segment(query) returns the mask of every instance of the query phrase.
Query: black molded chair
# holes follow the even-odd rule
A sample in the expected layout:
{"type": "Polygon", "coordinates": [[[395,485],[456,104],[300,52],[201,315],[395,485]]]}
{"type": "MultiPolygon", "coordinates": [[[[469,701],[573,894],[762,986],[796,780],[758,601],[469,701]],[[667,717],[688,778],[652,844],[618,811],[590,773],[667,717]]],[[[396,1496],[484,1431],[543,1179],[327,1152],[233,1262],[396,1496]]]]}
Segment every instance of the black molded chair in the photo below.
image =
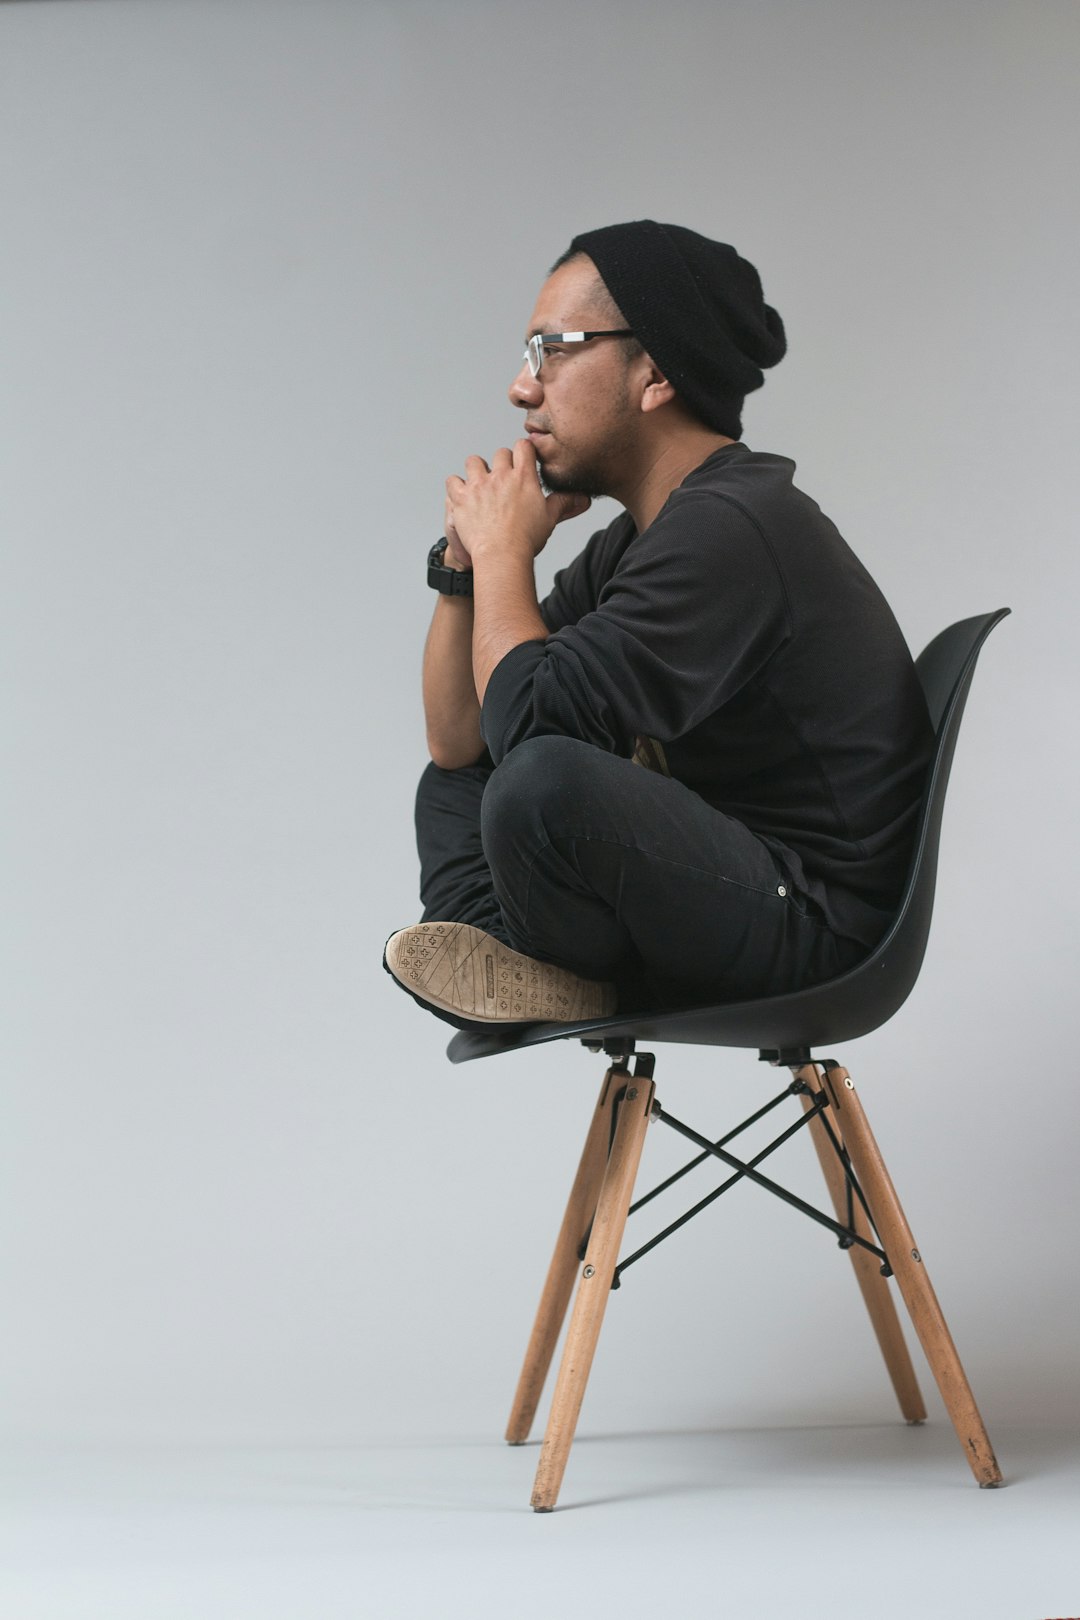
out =
{"type": "Polygon", "coordinates": [[[981,1486],[999,1485],[1002,1476],[943,1315],[849,1074],[834,1059],[814,1059],[812,1048],[860,1036],[880,1027],[906,1001],[921,968],[931,920],[944,798],[964,707],[978,655],[987,636],[1008,609],[954,623],[935,638],[915,662],[936,732],[907,884],[895,919],[875,950],[854,969],[801,992],[725,1005],[610,1017],[572,1025],[506,1025],[456,1034],[447,1050],[454,1063],[573,1037],[610,1058],[534,1324],[506,1437],[516,1445],[527,1439],[580,1265],[580,1278],[531,1501],[536,1511],[551,1511],[558,1496],[608,1296],[628,1266],[739,1180],[750,1179],[828,1228],[849,1251],[905,1420],[918,1424],[926,1415],[887,1279],[894,1276],[975,1477],[981,1486]],[[672,1117],[654,1100],[654,1055],[635,1051],[640,1040],[757,1048],[761,1058],[792,1071],[792,1082],[748,1119],[714,1142],[672,1117]],[[620,1264],[618,1257],[627,1216],[711,1155],[733,1172],[718,1189],[620,1264]],[[817,1210],[757,1170],[758,1164],[805,1125],[812,1131],[836,1217],[817,1210]],[[665,1122],[697,1146],[696,1157],[631,1207],[635,1178],[649,1120],[665,1122]],[[725,1145],[790,1095],[801,1098],[803,1115],[747,1163],[730,1153],[725,1145]]]}

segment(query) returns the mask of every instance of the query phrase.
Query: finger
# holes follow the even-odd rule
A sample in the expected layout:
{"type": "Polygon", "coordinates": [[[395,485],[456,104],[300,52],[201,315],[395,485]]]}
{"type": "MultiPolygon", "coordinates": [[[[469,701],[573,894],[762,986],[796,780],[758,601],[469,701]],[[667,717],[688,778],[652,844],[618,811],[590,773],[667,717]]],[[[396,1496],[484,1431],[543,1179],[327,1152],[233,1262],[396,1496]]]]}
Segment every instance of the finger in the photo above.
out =
{"type": "Polygon", "coordinates": [[[589,496],[579,493],[566,493],[561,492],[549,494],[546,498],[547,507],[554,523],[560,523],[574,517],[581,515],[591,507],[591,500],[589,496]]]}
{"type": "Polygon", "coordinates": [[[513,455],[511,449],[501,446],[494,454],[492,458],[492,470],[504,470],[513,466],[513,455]]]}
{"type": "Polygon", "coordinates": [[[513,460],[515,465],[530,465],[535,469],[537,462],[536,449],[529,438],[521,438],[516,441],[513,450],[513,460]]]}
{"type": "Polygon", "coordinates": [[[465,481],[458,475],[451,475],[445,480],[445,485],[448,501],[452,500],[460,494],[465,488],[465,481]]]}
{"type": "Polygon", "coordinates": [[[476,477],[480,475],[490,473],[491,469],[484,458],[478,455],[469,455],[465,459],[466,477],[476,477]]]}

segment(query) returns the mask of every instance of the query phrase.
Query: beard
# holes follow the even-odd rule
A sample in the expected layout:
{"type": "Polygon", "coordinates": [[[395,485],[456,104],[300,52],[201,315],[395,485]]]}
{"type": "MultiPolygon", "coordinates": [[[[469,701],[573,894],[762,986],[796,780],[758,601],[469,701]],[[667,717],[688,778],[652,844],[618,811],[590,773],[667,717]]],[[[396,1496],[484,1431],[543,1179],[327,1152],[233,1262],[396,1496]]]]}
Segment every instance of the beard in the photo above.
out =
{"type": "Polygon", "coordinates": [[[625,485],[627,467],[634,463],[634,442],[629,431],[616,434],[606,442],[602,450],[576,460],[571,457],[565,465],[556,468],[539,462],[539,475],[546,493],[582,494],[592,499],[606,497],[619,498],[617,490],[625,485]]]}
{"type": "Polygon", "coordinates": [[[592,499],[607,497],[619,498],[617,490],[625,486],[627,473],[638,457],[635,435],[636,416],[632,408],[625,370],[613,384],[610,395],[603,405],[604,431],[595,435],[592,446],[575,456],[573,448],[560,447],[567,458],[563,465],[555,467],[539,462],[540,478],[546,492],[584,495],[592,499]]]}
{"type": "Polygon", "coordinates": [[[595,500],[612,494],[608,479],[602,476],[597,469],[571,468],[565,472],[550,472],[541,466],[540,473],[541,486],[546,494],[553,493],[580,494],[595,500]]]}
{"type": "Polygon", "coordinates": [[[627,468],[633,468],[638,457],[635,440],[636,414],[631,408],[627,377],[624,372],[611,384],[609,397],[600,405],[605,425],[601,432],[591,434],[592,444],[576,451],[555,439],[555,457],[566,460],[556,467],[543,462],[539,463],[541,482],[548,494],[563,496],[588,496],[591,502],[607,495],[619,502],[618,490],[627,484],[627,468]]]}

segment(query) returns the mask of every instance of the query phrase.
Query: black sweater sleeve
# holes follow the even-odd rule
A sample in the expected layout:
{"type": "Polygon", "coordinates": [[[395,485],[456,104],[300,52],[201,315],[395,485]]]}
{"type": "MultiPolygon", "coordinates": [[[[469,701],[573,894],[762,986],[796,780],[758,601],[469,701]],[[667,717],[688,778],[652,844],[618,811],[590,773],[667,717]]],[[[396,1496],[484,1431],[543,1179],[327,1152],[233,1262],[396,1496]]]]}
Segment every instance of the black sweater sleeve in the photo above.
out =
{"type": "MultiPolygon", "coordinates": [[[[685,734],[751,681],[789,634],[789,616],[781,578],[764,535],[738,504],[711,491],[681,489],[674,492],[655,521],[640,536],[627,538],[610,577],[598,589],[595,607],[572,623],[558,623],[562,617],[548,598],[545,622],[559,625],[546,641],[522,642],[500,661],[488,683],[481,719],[483,736],[497,764],[518,743],[537,735],[567,734],[616,754],[629,755],[639,733],[667,741],[685,734]]],[[[584,579],[577,578],[573,596],[581,596],[584,579]]]]}
{"type": "Polygon", "coordinates": [[[550,592],[540,604],[541,617],[550,633],[578,623],[586,614],[596,609],[601,591],[636,532],[628,514],[623,512],[606,529],[595,532],[580,553],[565,567],[556,574],[550,592]]]}

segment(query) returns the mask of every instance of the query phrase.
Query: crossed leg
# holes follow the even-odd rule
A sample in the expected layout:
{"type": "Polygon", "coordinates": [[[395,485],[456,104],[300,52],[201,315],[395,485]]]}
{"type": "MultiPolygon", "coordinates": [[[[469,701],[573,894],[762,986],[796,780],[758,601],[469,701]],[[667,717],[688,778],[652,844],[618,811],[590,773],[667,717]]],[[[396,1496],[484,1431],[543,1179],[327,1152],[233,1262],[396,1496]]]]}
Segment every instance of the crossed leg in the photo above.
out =
{"type": "Polygon", "coordinates": [[[799,892],[779,848],[766,844],[741,823],[714,809],[685,785],[569,737],[542,737],[518,745],[496,769],[488,763],[448,772],[431,765],[422,777],[416,804],[424,921],[468,923],[533,960],[558,964],[589,980],[614,980],[621,1005],[672,1005],[692,999],[732,999],[796,988],[836,974],[857,960],[865,948],[832,932],[811,899],[799,892]]]}

